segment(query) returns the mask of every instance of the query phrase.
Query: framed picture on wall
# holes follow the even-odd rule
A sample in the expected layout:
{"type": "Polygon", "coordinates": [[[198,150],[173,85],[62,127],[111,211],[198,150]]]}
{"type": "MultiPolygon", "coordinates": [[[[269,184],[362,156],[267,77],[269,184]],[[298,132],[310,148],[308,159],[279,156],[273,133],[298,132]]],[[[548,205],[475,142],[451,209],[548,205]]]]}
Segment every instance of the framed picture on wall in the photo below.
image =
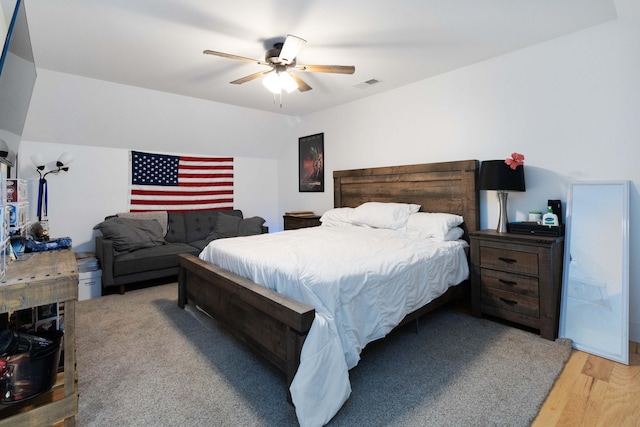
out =
{"type": "Polygon", "coordinates": [[[299,138],[299,192],[324,192],[324,134],[321,133],[299,138]]]}

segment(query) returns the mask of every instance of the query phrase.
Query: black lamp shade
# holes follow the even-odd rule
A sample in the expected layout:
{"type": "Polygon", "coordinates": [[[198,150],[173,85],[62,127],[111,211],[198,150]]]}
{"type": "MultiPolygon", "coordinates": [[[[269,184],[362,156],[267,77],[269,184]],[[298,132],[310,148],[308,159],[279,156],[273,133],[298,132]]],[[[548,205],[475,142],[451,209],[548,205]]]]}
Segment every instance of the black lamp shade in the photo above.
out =
{"type": "Polygon", "coordinates": [[[482,162],[481,167],[479,181],[479,189],[484,190],[511,191],[525,191],[525,187],[524,166],[520,165],[514,170],[502,160],[490,160],[482,162]]]}

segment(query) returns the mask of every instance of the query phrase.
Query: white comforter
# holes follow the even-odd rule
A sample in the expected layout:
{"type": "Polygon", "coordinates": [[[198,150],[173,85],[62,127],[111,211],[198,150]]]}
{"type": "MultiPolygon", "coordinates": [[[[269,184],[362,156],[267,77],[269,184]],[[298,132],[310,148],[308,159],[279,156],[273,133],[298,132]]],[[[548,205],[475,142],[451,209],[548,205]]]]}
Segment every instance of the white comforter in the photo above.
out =
{"type": "Polygon", "coordinates": [[[204,249],[200,258],[311,306],[316,310],[315,320],[303,346],[300,365],[290,389],[299,423],[303,426],[320,426],[325,424],[336,414],[351,393],[348,370],[357,365],[362,350],[367,343],[385,336],[408,314],[429,302],[468,277],[469,271],[464,249],[467,245],[465,241],[442,242],[421,237],[406,232],[346,225],[337,227],[318,227],[245,237],[215,240],[204,249]]]}

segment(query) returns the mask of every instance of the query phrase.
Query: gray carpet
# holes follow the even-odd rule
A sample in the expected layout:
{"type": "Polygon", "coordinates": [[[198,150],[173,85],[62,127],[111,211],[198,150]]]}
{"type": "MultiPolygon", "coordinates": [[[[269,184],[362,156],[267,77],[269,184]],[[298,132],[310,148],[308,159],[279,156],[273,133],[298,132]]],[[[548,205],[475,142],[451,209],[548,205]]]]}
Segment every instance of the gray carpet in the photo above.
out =
{"type": "MultiPolygon", "coordinates": [[[[128,292],[124,295],[110,295],[77,303],[77,349],[79,384],[78,426],[297,426],[294,408],[286,402],[285,376],[195,309],[180,310],[177,306],[177,284],[168,284],[128,292]]],[[[421,319],[419,334],[406,327],[367,347],[358,366],[350,371],[353,393],[329,426],[529,426],[570,355],[571,347],[567,340],[551,342],[531,333],[449,310],[442,310],[421,319]]]]}

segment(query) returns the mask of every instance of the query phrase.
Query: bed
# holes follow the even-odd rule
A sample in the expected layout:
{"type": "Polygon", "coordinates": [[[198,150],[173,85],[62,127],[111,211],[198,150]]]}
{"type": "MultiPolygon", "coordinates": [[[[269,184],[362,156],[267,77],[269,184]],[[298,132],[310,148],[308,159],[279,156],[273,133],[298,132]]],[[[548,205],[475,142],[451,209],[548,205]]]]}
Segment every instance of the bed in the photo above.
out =
{"type": "MultiPolygon", "coordinates": [[[[313,398],[314,389],[307,386],[307,397],[296,397],[302,394],[296,374],[299,370],[309,377],[307,356],[303,356],[302,367],[301,362],[305,340],[310,339],[307,348],[316,342],[317,330],[331,330],[323,327],[324,317],[312,307],[192,255],[181,255],[180,260],[178,304],[182,307],[188,302],[201,308],[218,321],[226,325],[232,332],[285,373],[288,386],[288,397],[296,406],[296,412],[301,425],[321,425],[327,422],[345,401],[346,396],[337,396],[332,408],[320,414],[308,414],[302,406],[314,406],[299,403],[313,398]]],[[[423,212],[444,212],[461,215],[464,219],[465,240],[469,231],[477,230],[479,221],[477,181],[478,160],[459,161],[338,171],[334,171],[334,207],[357,207],[366,202],[380,202],[418,204],[423,212]]],[[[397,327],[418,319],[422,315],[460,296],[464,286],[451,286],[441,295],[407,314],[397,323],[397,327]]],[[[308,230],[293,230],[298,233],[313,233],[308,230]]]]}

